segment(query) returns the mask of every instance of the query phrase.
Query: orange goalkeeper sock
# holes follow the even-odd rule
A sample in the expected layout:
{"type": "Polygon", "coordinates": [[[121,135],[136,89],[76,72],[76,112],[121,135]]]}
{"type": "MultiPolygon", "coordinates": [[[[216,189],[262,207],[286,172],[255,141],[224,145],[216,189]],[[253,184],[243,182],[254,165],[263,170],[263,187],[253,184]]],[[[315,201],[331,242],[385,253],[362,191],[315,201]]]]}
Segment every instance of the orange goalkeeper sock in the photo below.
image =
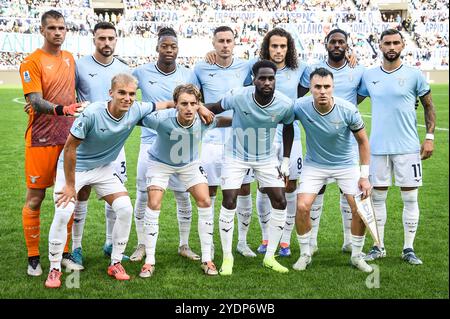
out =
{"type": "Polygon", "coordinates": [[[66,243],[64,249],[64,253],[68,253],[69,251],[69,246],[71,242],[72,229],[74,218],[74,214],[72,213],[71,217],[67,225],[67,236],[66,243]]]}
{"type": "Polygon", "coordinates": [[[35,211],[31,209],[25,205],[22,211],[22,220],[25,240],[27,248],[28,253],[28,257],[35,256],[39,256],[39,248],[40,226],[40,210],[35,211]]]}

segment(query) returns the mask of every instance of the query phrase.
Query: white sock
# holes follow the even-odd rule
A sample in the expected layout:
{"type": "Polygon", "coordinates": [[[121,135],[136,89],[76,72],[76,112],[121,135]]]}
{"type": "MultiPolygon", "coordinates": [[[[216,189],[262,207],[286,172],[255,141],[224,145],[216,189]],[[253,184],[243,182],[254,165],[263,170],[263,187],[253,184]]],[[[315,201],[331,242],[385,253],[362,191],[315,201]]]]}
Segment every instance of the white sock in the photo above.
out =
{"type": "Polygon", "coordinates": [[[180,239],[179,246],[188,245],[190,233],[192,217],[192,205],[190,199],[190,194],[187,192],[182,192],[174,191],[174,196],[176,200],[177,206],[177,214],[179,233],[180,239]]]}
{"type": "Polygon", "coordinates": [[[236,210],[238,222],[238,240],[242,243],[247,244],[247,236],[252,215],[252,198],[250,194],[245,196],[237,196],[237,205],[236,210]]]}
{"type": "Polygon", "coordinates": [[[77,248],[82,247],[82,239],[84,228],[87,212],[88,205],[88,201],[78,201],[75,203],[74,214],[74,220],[72,228],[72,251],[77,248]]]}
{"type": "Polygon", "coordinates": [[[105,202],[105,208],[106,228],[106,239],[105,244],[109,245],[112,244],[112,233],[116,219],[117,218],[116,214],[112,208],[109,204],[105,202]]]}
{"type": "Polygon", "coordinates": [[[219,218],[219,223],[220,235],[223,253],[223,258],[232,257],[232,245],[234,226],[234,217],[237,209],[229,210],[221,206],[219,218]]]}
{"type": "Polygon", "coordinates": [[[258,189],[257,191],[256,200],[256,206],[260,225],[262,234],[262,240],[268,240],[268,223],[270,219],[271,208],[271,204],[268,196],[269,195],[261,193],[258,189]]]}
{"type": "Polygon", "coordinates": [[[144,244],[144,230],[143,232],[144,224],[144,217],[147,205],[147,203],[148,197],[147,192],[143,192],[138,190],[136,192],[136,196],[134,213],[134,217],[137,236],[138,244],[144,244]]]}
{"type": "Polygon", "coordinates": [[[297,194],[295,191],[291,193],[286,193],[285,195],[287,203],[286,210],[286,219],[285,223],[284,228],[280,242],[280,244],[286,244],[290,247],[290,241],[293,228],[295,224],[296,209],[297,203],[297,194]]]}
{"type": "Polygon", "coordinates": [[[145,263],[153,265],[155,264],[155,254],[156,244],[158,236],[159,230],[159,220],[160,210],[151,210],[148,206],[145,211],[144,224],[144,240],[146,255],[145,263]]]}
{"type": "MultiPolygon", "coordinates": [[[[214,231],[215,215],[215,208],[214,210],[215,204],[216,196],[210,196],[211,204],[211,211],[212,225],[214,231]]],[[[214,244],[215,243],[211,244],[214,245],[214,244]]]]}
{"type": "Polygon", "coordinates": [[[344,194],[340,193],[340,209],[342,217],[343,228],[344,242],[344,246],[351,244],[351,232],[352,214],[351,209],[344,194]]]}
{"type": "Polygon", "coordinates": [[[270,222],[269,220],[268,235],[268,244],[266,252],[265,257],[273,257],[274,255],[283,233],[284,227],[286,220],[286,209],[282,210],[272,208],[270,222]]]}
{"type": "Polygon", "coordinates": [[[49,233],[49,253],[50,269],[54,269],[61,270],[61,264],[62,256],[67,238],[67,225],[75,208],[75,204],[73,202],[69,202],[65,208],[55,206],[55,212],[49,233]]]}
{"type": "Polygon", "coordinates": [[[352,249],[351,257],[355,257],[360,255],[364,246],[365,236],[366,235],[361,236],[353,235],[352,233],[351,237],[352,249]]]}
{"type": "Polygon", "coordinates": [[[379,233],[380,244],[380,248],[384,248],[384,230],[387,218],[386,202],[388,191],[386,190],[382,190],[372,189],[372,199],[374,211],[376,217],[378,233],[379,233]]]}
{"type": "Polygon", "coordinates": [[[213,226],[211,213],[211,207],[203,208],[198,207],[198,231],[200,239],[202,255],[202,262],[207,262],[211,261],[211,247],[213,239],[213,226]]]}
{"type": "Polygon", "coordinates": [[[310,213],[311,225],[311,232],[310,243],[311,247],[316,247],[318,246],[317,242],[319,227],[322,212],[323,208],[323,204],[324,194],[319,194],[316,198],[311,207],[310,213]]]}
{"type": "Polygon", "coordinates": [[[404,204],[403,213],[403,217],[402,217],[404,229],[404,245],[403,249],[409,248],[413,249],[413,245],[418,226],[419,218],[418,193],[418,189],[408,191],[401,191],[401,196],[404,204]]]}
{"type": "Polygon", "coordinates": [[[131,228],[133,211],[131,200],[129,196],[121,196],[114,200],[111,206],[115,213],[117,217],[116,221],[112,230],[112,242],[113,246],[111,256],[111,265],[121,261],[129,238],[131,228]]]}
{"type": "Polygon", "coordinates": [[[300,255],[301,255],[305,254],[310,256],[311,255],[310,246],[311,230],[310,231],[302,235],[297,234],[297,238],[299,243],[300,249],[300,255]]]}

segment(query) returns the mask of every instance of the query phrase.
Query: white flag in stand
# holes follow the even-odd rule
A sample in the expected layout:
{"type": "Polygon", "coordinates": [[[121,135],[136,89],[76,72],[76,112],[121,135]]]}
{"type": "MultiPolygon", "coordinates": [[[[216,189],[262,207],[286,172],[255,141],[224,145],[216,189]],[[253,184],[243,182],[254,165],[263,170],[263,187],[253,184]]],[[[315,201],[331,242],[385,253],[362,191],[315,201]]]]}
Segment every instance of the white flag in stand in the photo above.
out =
{"type": "Polygon", "coordinates": [[[356,203],[359,215],[368,229],[374,241],[374,245],[379,245],[379,236],[377,226],[376,217],[374,212],[372,203],[371,196],[363,200],[361,198],[361,194],[357,194],[359,195],[354,196],[356,203]]]}

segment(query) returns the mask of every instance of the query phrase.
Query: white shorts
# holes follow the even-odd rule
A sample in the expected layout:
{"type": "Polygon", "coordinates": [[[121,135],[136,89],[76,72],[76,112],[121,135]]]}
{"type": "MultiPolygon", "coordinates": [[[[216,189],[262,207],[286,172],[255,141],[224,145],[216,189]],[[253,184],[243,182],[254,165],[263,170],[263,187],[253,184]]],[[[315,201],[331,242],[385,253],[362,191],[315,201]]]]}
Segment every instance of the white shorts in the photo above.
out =
{"type": "Polygon", "coordinates": [[[186,165],[181,167],[171,166],[155,161],[149,160],[149,164],[147,172],[147,187],[152,186],[157,186],[166,189],[168,186],[170,177],[174,174],[177,174],[183,188],[186,190],[193,186],[203,183],[207,184],[207,180],[206,175],[202,167],[198,161],[186,165]]]}
{"type": "Polygon", "coordinates": [[[401,187],[417,187],[422,186],[422,165],[419,152],[412,154],[390,155],[371,155],[370,170],[370,181],[374,187],[383,187],[392,186],[392,180],[393,174],[395,179],[395,185],[401,187]]]}
{"type": "MultiPolygon", "coordinates": [[[[225,145],[223,144],[202,143],[201,152],[201,164],[205,171],[207,175],[208,181],[208,186],[221,186],[221,179],[223,168],[223,164],[225,160],[225,145]]],[[[253,170],[249,169],[245,175],[242,184],[251,184],[254,180],[254,175],[253,170]]]]}
{"type": "Polygon", "coordinates": [[[126,160],[125,149],[123,146],[118,156],[115,161],[112,162],[113,168],[114,166],[115,171],[121,180],[123,184],[125,184],[127,180],[127,173],[126,160]]]}
{"type": "MultiPolygon", "coordinates": [[[[150,161],[149,159],[148,150],[152,144],[145,144],[141,143],[140,148],[137,166],[137,173],[136,186],[138,191],[145,192],[147,191],[147,181],[146,176],[150,161]]],[[[187,191],[184,188],[182,183],[176,173],[170,177],[168,187],[170,190],[182,192],[187,191]]]]}
{"type": "MultiPolygon", "coordinates": [[[[294,140],[292,146],[290,157],[289,180],[297,180],[300,176],[303,164],[302,151],[302,144],[300,140],[294,140]]],[[[274,142],[275,153],[281,165],[283,158],[283,142],[274,142]]]]}
{"type": "Polygon", "coordinates": [[[228,157],[226,157],[224,163],[222,171],[221,184],[222,190],[233,189],[239,189],[243,183],[244,178],[249,171],[249,169],[252,169],[255,177],[261,188],[268,187],[285,187],[284,180],[279,169],[279,164],[276,158],[268,162],[247,162],[228,157]]]}
{"type": "MultiPolygon", "coordinates": [[[[87,171],[75,172],[75,187],[77,194],[82,187],[89,185],[94,189],[99,199],[105,196],[116,193],[123,192],[127,192],[127,190],[115,171],[114,167],[111,162],[110,164],[87,171]]],[[[54,188],[54,199],[56,195],[55,193],[61,191],[66,184],[64,172],[64,169],[60,168],[57,171],[56,180],[54,188]]]]}
{"type": "Polygon", "coordinates": [[[330,177],[331,178],[335,179],[339,187],[344,194],[355,195],[360,192],[358,185],[360,174],[360,170],[359,166],[352,166],[348,168],[340,169],[319,168],[311,165],[305,164],[303,169],[298,187],[298,193],[303,193],[318,194],[320,190],[330,177]]]}

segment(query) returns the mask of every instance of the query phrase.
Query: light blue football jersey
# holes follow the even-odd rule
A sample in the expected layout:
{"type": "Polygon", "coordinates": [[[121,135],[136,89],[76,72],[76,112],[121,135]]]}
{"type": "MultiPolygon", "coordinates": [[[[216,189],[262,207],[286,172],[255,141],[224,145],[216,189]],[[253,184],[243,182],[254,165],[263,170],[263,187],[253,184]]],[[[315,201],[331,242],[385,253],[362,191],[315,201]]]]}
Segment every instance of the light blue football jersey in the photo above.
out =
{"type": "MultiPolygon", "coordinates": [[[[298,68],[293,69],[286,67],[277,70],[276,75],[276,89],[293,100],[294,101],[298,98],[297,91],[299,85],[306,88],[309,88],[309,79],[310,69],[307,64],[299,60],[298,61],[298,68]]],[[[294,140],[301,140],[301,134],[299,124],[297,120],[294,124],[294,140]]],[[[282,137],[283,125],[279,125],[277,128],[277,134],[275,140],[277,142],[282,142],[282,137]]],[[[260,58],[254,58],[249,61],[250,70],[259,59],[260,58]]]]}
{"type": "Polygon", "coordinates": [[[364,66],[358,65],[353,68],[350,67],[347,62],[343,66],[339,68],[335,68],[329,65],[325,60],[321,62],[311,66],[311,71],[312,71],[320,67],[322,67],[328,70],[333,74],[334,80],[334,84],[333,95],[341,98],[352,103],[357,107],[357,99],[358,91],[361,85],[362,78],[365,68],[364,66]]]}
{"type": "Polygon", "coordinates": [[[79,101],[87,101],[91,102],[106,101],[110,99],[109,90],[111,87],[111,81],[114,76],[119,73],[131,73],[131,69],[123,62],[116,58],[113,58],[112,62],[106,65],[99,62],[91,55],[80,58],[76,62],[76,91],[79,101]]]}
{"type": "Polygon", "coordinates": [[[156,139],[148,151],[150,159],[156,161],[172,166],[181,167],[199,159],[199,148],[203,135],[207,130],[215,127],[216,123],[216,119],[209,125],[204,124],[197,114],[193,123],[188,127],[183,127],[178,121],[177,117],[178,113],[176,109],[168,109],[155,112],[151,114],[143,119],[143,125],[154,129],[157,133],[156,139]]]}
{"type": "Polygon", "coordinates": [[[276,128],[279,123],[288,124],[292,123],[294,119],[293,106],[293,101],[279,91],[275,91],[273,99],[268,105],[262,106],[257,103],[254,97],[255,86],[232,89],[221,101],[221,105],[224,110],[234,110],[232,125],[233,133],[231,138],[227,141],[226,148],[226,154],[243,161],[255,162],[268,161],[272,160],[274,155],[273,141],[276,133],[276,128]]]}
{"type": "Polygon", "coordinates": [[[312,96],[300,98],[294,103],[295,118],[301,121],[306,134],[306,149],[305,164],[309,164],[316,167],[332,169],[340,169],[358,164],[354,155],[351,138],[354,132],[358,131],[364,127],[364,123],[358,110],[353,104],[338,97],[334,97],[334,106],[327,114],[320,114],[314,105],[312,96]]]}
{"type": "Polygon", "coordinates": [[[76,171],[85,171],[109,164],[116,159],[126,140],[136,125],[141,123],[141,120],[155,110],[155,105],[152,103],[134,102],[128,111],[119,119],[114,118],[107,109],[107,102],[94,102],[75,120],[71,128],[70,133],[78,139],[83,140],[77,149],[77,154],[76,171]]]}
{"type": "Polygon", "coordinates": [[[363,79],[359,94],[363,96],[371,96],[372,113],[370,141],[371,153],[375,155],[398,154],[405,154],[416,153],[420,151],[420,142],[417,130],[417,122],[415,106],[416,98],[424,96],[430,92],[430,88],[425,78],[420,70],[406,65],[402,65],[394,71],[389,72],[385,71],[380,66],[369,69],[364,72],[363,79]]]}
{"type": "MultiPolygon", "coordinates": [[[[194,67],[194,71],[203,93],[205,103],[214,103],[220,101],[227,92],[234,88],[243,87],[246,79],[249,73],[249,66],[248,61],[236,58],[235,57],[229,67],[222,67],[216,64],[211,65],[203,61],[198,62],[194,67]]],[[[204,143],[225,144],[231,134],[231,128],[216,128],[208,131],[204,138],[204,143]]],[[[230,111],[222,114],[225,116],[231,116],[234,114],[230,111]]]]}
{"type": "MultiPolygon", "coordinates": [[[[157,66],[157,62],[152,62],[136,68],[133,72],[133,75],[139,80],[138,87],[141,91],[142,95],[142,101],[149,102],[156,102],[172,100],[173,98],[173,91],[178,85],[187,84],[193,84],[199,87],[199,85],[195,76],[193,70],[178,64],[173,72],[167,73],[162,72],[157,66]]],[[[141,143],[146,144],[152,144],[154,140],[156,133],[155,131],[146,127],[141,127],[141,143]]]]}

